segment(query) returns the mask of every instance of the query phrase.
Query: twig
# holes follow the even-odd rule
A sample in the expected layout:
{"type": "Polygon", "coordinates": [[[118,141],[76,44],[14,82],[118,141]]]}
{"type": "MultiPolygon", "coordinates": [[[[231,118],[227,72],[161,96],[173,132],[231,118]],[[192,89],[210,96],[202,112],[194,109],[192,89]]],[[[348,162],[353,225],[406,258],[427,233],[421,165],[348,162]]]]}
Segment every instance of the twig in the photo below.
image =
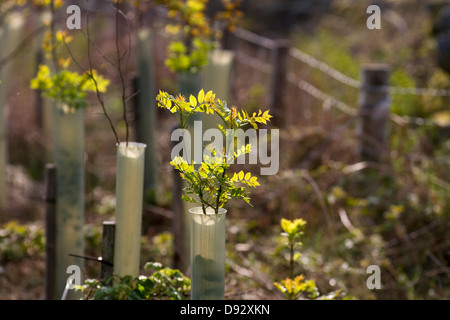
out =
{"type": "Polygon", "coordinates": [[[122,86],[122,98],[123,114],[123,118],[125,123],[126,131],[126,144],[128,147],[129,135],[129,127],[127,118],[126,105],[126,89],[124,76],[122,70],[122,66],[121,61],[122,57],[120,53],[119,38],[119,21],[120,9],[119,11],[120,0],[118,0],[116,6],[116,36],[115,40],[116,44],[117,66],[117,68],[121,82],[122,86]]]}
{"type": "Polygon", "coordinates": [[[126,102],[127,102],[132,99],[139,94],[140,94],[141,90],[139,90],[133,93],[129,96],[126,98],[126,102]]]}
{"type": "Polygon", "coordinates": [[[241,258],[243,263],[247,268],[238,265],[231,260],[227,259],[227,264],[236,272],[254,281],[260,285],[266,290],[270,292],[275,294],[278,298],[283,298],[282,294],[274,288],[273,281],[271,281],[262,274],[256,271],[254,267],[246,257],[240,253],[238,253],[239,258],[241,258]]]}
{"type": "Polygon", "coordinates": [[[143,206],[143,208],[145,212],[150,212],[148,213],[159,215],[168,219],[174,219],[174,214],[172,210],[165,209],[165,208],[153,205],[147,204],[143,206]]]}
{"type": "Polygon", "coordinates": [[[115,137],[117,145],[118,143],[119,145],[120,141],[120,140],[118,135],[111,118],[110,117],[107,111],[101,94],[98,87],[98,84],[93,74],[92,60],[90,50],[90,32],[89,23],[90,17],[88,12],[87,14],[86,19],[87,29],[87,33],[86,31],[88,42],[87,49],[87,53],[89,64],[89,75],[92,80],[93,80],[95,87],[97,97],[103,111],[103,113],[106,117],[115,137]]]}
{"type": "Polygon", "coordinates": [[[94,43],[91,40],[84,31],[80,29],[79,31],[83,34],[88,41],[88,45],[92,45],[97,51],[98,54],[106,61],[113,66],[116,70],[117,66],[113,60],[112,60],[104,54],[98,46],[94,43]]]}
{"type": "Polygon", "coordinates": [[[80,258],[84,259],[85,260],[95,261],[109,266],[113,266],[113,263],[106,261],[103,260],[102,257],[92,257],[75,254],[69,253],[68,255],[73,257],[80,258]]]}
{"type": "MultiPolygon", "coordinates": [[[[439,226],[440,223],[439,220],[435,220],[417,230],[414,231],[406,235],[405,239],[406,238],[410,240],[414,240],[422,236],[428,232],[429,232],[439,226]]],[[[390,248],[399,245],[402,241],[397,238],[394,238],[387,243],[386,248],[390,248]]]]}
{"type": "Polygon", "coordinates": [[[450,272],[442,262],[428,249],[426,251],[426,255],[430,257],[433,262],[437,264],[441,272],[444,273],[450,278],[450,272]]]}
{"type": "Polygon", "coordinates": [[[345,227],[350,233],[355,234],[356,230],[356,229],[353,225],[349,219],[345,209],[341,208],[339,208],[338,211],[340,219],[342,223],[345,227]]]}

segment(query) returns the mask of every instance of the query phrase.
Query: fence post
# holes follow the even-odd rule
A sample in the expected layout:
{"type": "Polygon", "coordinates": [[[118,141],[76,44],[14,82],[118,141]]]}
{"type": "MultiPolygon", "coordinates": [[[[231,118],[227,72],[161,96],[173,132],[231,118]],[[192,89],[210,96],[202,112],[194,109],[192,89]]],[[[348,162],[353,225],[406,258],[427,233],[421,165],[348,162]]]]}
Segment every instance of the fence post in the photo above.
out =
{"type": "Polygon", "coordinates": [[[115,226],[115,221],[103,221],[103,225],[102,246],[101,255],[102,260],[100,278],[104,281],[113,275],[114,248],[115,226]]]}
{"type": "Polygon", "coordinates": [[[280,39],[275,41],[275,45],[272,51],[272,61],[273,69],[270,81],[270,95],[269,106],[273,111],[273,123],[279,127],[284,124],[284,100],[283,98],[287,72],[287,60],[290,47],[290,42],[286,39],[280,39]]]}
{"type": "Polygon", "coordinates": [[[360,93],[359,109],[360,115],[360,121],[358,129],[359,141],[359,145],[358,149],[361,160],[379,162],[383,157],[387,151],[388,131],[388,126],[390,102],[389,92],[386,87],[389,85],[390,69],[389,65],[383,64],[365,65],[362,70],[362,85],[360,93]]]}
{"type": "Polygon", "coordinates": [[[234,33],[229,31],[228,28],[224,28],[223,31],[223,35],[221,41],[222,49],[227,50],[234,50],[236,46],[236,38],[234,34],[234,33]]]}
{"type": "Polygon", "coordinates": [[[172,209],[174,213],[173,225],[174,239],[174,267],[185,272],[188,266],[188,261],[186,261],[186,249],[187,247],[185,242],[184,227],[183,229],[184,221],[183,216],[185,211],[183,201],[181,198],[182,192],[182,186],[183,182],[177,170],[173,169],[172,176],[173,174],[172,198],[172,209]]]}
{"type": "Polygon", "coordinates": [[[45,294],[46,300],[52,300],[56,299],[56,277],[55,279],[56,272],[55,261],[56,221],[56,166],[53,164],[47,164],[45,168],[45,189],[44,200],[46,204],[45,207],[46,214],[45,219],[46,230],[45,255],[45,294]]]}
{"type": "MultiPolygon", "coordinates": [[[[189,268],[189,258],[190,254],[189,249],[189,239],[188,228],[185,227],[190,225],[187,220],[188,215],[186,213],[186,204],[182,199],[183,181],[178,170],[172,169],[172,176],[173,180],[172,191],[172,201],[173,221],[172,225],[174,237],[173,244],[174,242],[174,250],[173,263],[175,268],[180,270],[183,272],[187,272],[189,268]]],[[[177,142],[173,140],[172,147],[174,147],[177,142]]],[[[178,126],[174,126],[171,132],[179,127],[178,126]]]]}

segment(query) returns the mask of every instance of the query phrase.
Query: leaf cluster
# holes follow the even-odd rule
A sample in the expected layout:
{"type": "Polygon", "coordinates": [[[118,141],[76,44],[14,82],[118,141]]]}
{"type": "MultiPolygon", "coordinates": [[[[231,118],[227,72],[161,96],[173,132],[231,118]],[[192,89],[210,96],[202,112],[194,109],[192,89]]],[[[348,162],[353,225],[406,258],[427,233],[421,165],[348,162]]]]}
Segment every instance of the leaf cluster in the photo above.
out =
{"type": "MultiPolygon", "coordinates": [[[[235,150],[230,145],[226,145],[222,150],[218,150],[211,145],[207,146],[211,152],[211,156],[205,155],[201,164],[189,163],[181,157],[176,157],[169,163],[178,171],[188,185],[184,190],[183,200],[201,204],[205,214],[208,206],[216,212],[227,203],[228,199],[240,199],[250,204],[249,193],[245,187],[257,187],[259,184],[256,177],[242,171],[235,174],[231,177],[227,175],[227,171],[236,158],[251,152],[251,144],[246,144],[235,150]]],[[[218,115],[222,122],[218,127],[228,142],[231,142],[237,129],[251,125],[254,129],[258,129],[258,124],[267,124],[271,117],[268,110],[264,112],[260,110],[250,115],[245,111],[237,111],[236,107],[229,108],[226,102],[215,98],[215,94],[211,90],[206,93],[201,89],[197,96],[190,95],[189,100],[180,95],[176,96],[160,91],[157,97],[158,106],[171,112],[176,119],[180,128],[185,129],[191,116],[198,113],[213,114],[218,115]]]]}
{"type": "Polygon", "coordinates": [[[42,230],[34,226],[19,224],[15,219],[7,223],[0,228],[0,261],[5,261],[18,260],[33,256],[44,251],[44,234],[42,230]]]}
{"type": "Polygon", "coordinates": [[[206,156],[199,169],[197,171],[194,164],[189,164],[181,157],[177,157],[170,163],[175,169],[179,171],[181,176],[189,185],[182,190],[186,193],[182,195],[182,199],[188,202],[197,203],[201,204],[205,210],[209,207],[213,208],[215,212],[226,204],[229,199],[240,199],[250,204],[250,200],[249,193],[245,186],[253,187],[260,186],[256,176],[251,176],[250,172],[245,173],[241,171],[230,178],[225,171],[231,166],[225,162],[224,157],[215,157],[211,158],[206,156]]]}
{"type": "Polygon", "coordinates": [[[237,22],[242,18],[244,14],[242,10],[239,9],[240,3],[241,5],[242,0],[221,0],[222,5],[224,9],[216,15],[215,19],[219,21],[223,21],[225,25],[225,29],[229,32],[234,32],[236,29],[237,22]]]}
{"type": "Polygon", "coordinates": [[[272,117],[269,110],[255,112],[251,115],[244,110],[238,111],[236,107],[229,108],[226,101],[218,99],[213,91],[209,91],[205,93],[202,88],[196,96],[190,95],[189,101],[182,95],[173,96],[166,92],[160,91],[156,98],[159,107],[170,111],[175,116],[180,128],[186,128],[188,119],[193,115],[198,113],[213,114],[217,114],[224,124],[217,127],[225,134],[228,134],[226,129],[235,130],[250,125],[256,130],[259,124],[267,124],[272,117]]]}
{"type": "Polygon", "coordinates": [[[288,238],[286,245],[289,251],[290,276],[280,282],[275,282],[274,285],[288,300],[296,300],[303,294],[307,294],[309,298],[316,298],[319,294],[318,290],[313,280],[308,280],[306,281],[303,275],[298,275],[294,277],[294,262],[298,260],[301,256],[299,252],[294,253],[295,248],[302,245],[300,239],[303,234],[306,225],[306,221],[300,218],[293,220],[282,218],[280,224],[283,231],[282,235],[288,238]]]}
{"type": "Polygon", "coordinates": [[[119,277],[115,276],[107,279],[103,283],[96,279],[86,279],[84,285],[77,288],[85,295],[85,299],[94,300],[185,300],[190,291],[190,279],[184,275],[178,270],[165,267],[161,264],[156,262],[149,262],[145,265],[145,269],[150,269],[154,272],[149,276],[142,275],[138,277],[127,276],[119,277]]]}
{"type": "Polygon", "coordinates": [[[306,221],[300,218],[298,219],[293,220],[289,220],[284,218],[282,218],[280,223],[283,231],[283,235],[287,236],[289,243],[289,245],[297,243],[299,246],[300,242],[298,242],[303,234],[305,226],[306,226],[306,221]]]}
{"type": "Polygon", "coordinates": [[[226,29],[230,32],[234,32],[238,20],[243,16],[243,12],[238,9],[241,0],[222,0],[223,10],[216,14],[213,20],[209,19],[206,14],[208,0],[160,0],[168,9],[168,15],[174,22],[167,25],[165,30],[170,34],[180,37],[178,41],[174,41],[168,46],[166,64],[172,72],[190,72],[194,73],[199,72],[201,68],[207,64],[208,60],[208,54],[216,45],[213,39],[219,37],[220,32],[215,32],[212,27],[213,22],[223,22],[226,29]]]}
{"type": "Polygon", "coordinates": [[[166,31],[170,34],[179,36],[180,40],[174,41],[168,46],[166,64],[172,72],[190,72],[194,73],[199,72],[202,67],[207,64],[207,59],[209,51],[213,49],[213,45],[210,43],[209,38],[212,32],[209,21],[206,16],[206,8],[207,0],[162,0],[161,2],[169,9],[168,14],[169,18],[173,19],[173,23],[166,25],[166,31]]]}
{"type": "Polygon", "coordinates": [[[303,244],[300,241],[306,225],[306,221],[300,218],[293,220],[282,218],[280,222],[283,231],[281,235],[287,237],[288,241],[286,242],[286,246],[289,251],[290,276],[279,282],[273,282],[274,286],[283,294],[286,299],[291,300],[297,300],[301,298],[324,300],[332,300],[341,298],[342,290],[340,289],[329,293],[325,295],[320,295],[319,289],[318,289],[314,280],[307,280],[303,274],[294,276],[294,264],[301,256],[299,252],[295,252],[295,249],[303,244]]]}
{"type": "Polygon", "coordinates": [[[168,68],[173,72],[189,72],[194,73],[198,72],[201,68],[207,64],[208,60],[208,55],[209,51],[213,48],[212,44],[197,37],[192,40],[191,50],[181,41],[175,41],[169,44],[168,48],[167,57],[165,63],[168,68]]]}
{"type": "MultiPolygon", "coordinates": [[[[95,92],[95,82],[87,73],[81,74],[64,69],[52,73],[47,65],[40,65],[37,76],[31,80],[31,89],[42,90],[42,95],[63,103],[67,106],[68,110],[64,110],[67,112],[73,111],[79,108],[83,108],[87,107],[86,97],[88,92],[95,92]]],[[[107,87],[109,84],[109,80],[105,79],[94,70],[93,70],[92,74],[96,81],[100,92],[105,92],[107,87]]]]}
{"type": "Polygon", "coordinates": [[[81,74],[69,70],[72,59],[63,55],[61,50],[65,50],[66,44],[72,42],[72,37],[67,35],[67,32],[59,30],[53,35],[50,31],[46,33],[42,45],[47,59],[52,60],[56,65],[54,66],[55,72],[47,65],[40,65],[36,77],[31,80],[30,85],[32,89],[41,90],[43,96],[61,102],[65,112],[73,112],[79,108],[87,108],[87,103],[86,98],[88,92],[96,92],[97,87],[99,92],[105,92],[110,82],[99,74],[96,70],[87,71],[81,74]]]}

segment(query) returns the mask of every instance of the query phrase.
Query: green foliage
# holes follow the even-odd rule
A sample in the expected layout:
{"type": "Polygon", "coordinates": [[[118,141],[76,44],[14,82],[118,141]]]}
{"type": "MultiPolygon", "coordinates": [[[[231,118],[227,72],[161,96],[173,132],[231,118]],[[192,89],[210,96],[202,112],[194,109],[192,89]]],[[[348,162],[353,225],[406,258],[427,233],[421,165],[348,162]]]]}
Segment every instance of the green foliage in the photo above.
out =
{"type": "MultiPolygon", "coordinates": [[[[422,115],[418,97],[413,95],[392,95],[391,112],[401,115],[418,116],[422,115]]],[[[398,69],[391,73],[390,83],[392,86],[403,87],[416,87],[415,81],[402,69],[398,69]]]]}
{"type": "Polygon", "coordinates": [[[300,239],[303,233],[306,223],[303,219],[287,220],[289,219],[282,218],[280,223],[283,231],[282,235],[287,237],[288,241],[287,246],[289,250],[290,276],[293,277],[294,273],[294,264],[300,257],[300,253],[294,253],[294,250],[298,247],[302,245],[300,239]]]}
{"type": "Polygon", "coordinates": [[[36,255],[43,252],[45,247],[44,240],[44,232],[36,226],[19,224],[15,219],[3,225],[0,229],[0,261],[7,261],[25,259],[36,255]]]}
{"type": "Polygon", "coordinates": [[[37,75],[30,83],[31,88],[37,90],[41,90],[43,96],[62,103],[65,112],[74,112],[77,108],[87,108],[87,92],[105,92],[109,84],[108,80],[99,75],[97,71],[92,69],[81,74],[68,70],[72,61],[71,57],[67,57],[67,45],[74,39],[65,32],[60,30],[53,33],[49,30],[45,35],[42,45],[47,60],[52,61],[54,71],[49,65],[40,65],[37,75]]]}
{"type": "MultiPolygon", "coordinates": [[[[43,96],[64,103],[68,108],[67,112],[72,111],[79,108],[83,108],[87,107],[87,103],[86,98],[87,92],[95,92],[95,81],[87,74],[80,74],[73,72],[64,69],[55,73],[51,73],[50,68],[46,65],[40,65],[37,77],[31,80],[31,89],[42,90],[43,96]]],[[[94,70],[92,74],[96,82],[100,92],[105,92],[107,87],[109,84],[109,80],[105,79],[94,70]]]]}
{"type": "Polygon", "coordinates": [[[174,41],[168,46],[166,64],[172,72],[190,72],[194,73],[199,72],[202,67],[207,64],[207,57],[208,53],[213,47],[209,40],[211,33],[209,22],[205,15],[207,0],[191,0],[187,1],[177,0],[164,0],[163,2],[169,10],[168,16],[174,19],[175,23],[170,24],[166,27],[166,31],[174,35],[181,36],[181,41],[174,41]]]}
{"type": "Polygon", "coordinates": [[[188,48],[183,42],[179,41],[174,41],[169,45],[167,55],[166,64],[172,72],[190,72],[194,73],[199,72],[200,69],[207,64],[208,60],[208,52],[212,49],[212,45],[209,42],[201,40],[200,38],[194,38],[192,41],[192,48],[190,51],[188,48]]]}
{"type": "MultiPolygon", "coordinates": [[[[182,178],[187,182],[188,186],[184,190],[183,200],[201,204],[205,213],[208,207],[212,208],[217,213],[219,209],[225,205],[229,199],[241,199],[250,204],[249,195],[244,186],[253,187],[260,186],[256,178],[249,173],[239,172],[230,177],[226,173],[235,159],[251,152],[251,144],[246,144],[235,150],[228,145],[221,150],[217,150],[210,145],[211,157],[205,156],[201,164],[190,164],[181,157],[176,157],[169,163],[179,171],[182,178]],[[196,199],[189,195],[197,195],[196,199]]],[[[197,97],[191,95],[188,102],[181,94],[176,97],[160,91],[157,97],[158,106],[170,111],[176,119],[180,128],[186,128],[188,120],[195,113],[217,114],[222,121],[223,125],[217,125],[225,137],[227,142],[233,141],[237,129],[250,125],[255,129],[258,129],[258,124],[265,124],[272,118],[268,111],[254,113],[250,116],[245,110],[238,112],[236,107],[228,108],[226,102],[215,98],[215,94],[211,91],[205,93],[202,88],[197,97]]]]}
{"type": "Polygon", "coordinates": [[[222,0],[223,10],[217,13],[212,21],[206,16],[207,4],[208,0],[160,0],[168,9],[168,16],[173,19],[174,23],[166,25],[166,31],[170,34],[178,36],[179,40],[174,41],[168,46],[166,64],[172,72],[187,72],[196,73],[200,71],[202,67],[206,65],[208,61],[208,53],[216,47],[214,38],[220,38],[221,32],[214,32],[211,26],[214,21],[221,21],[229,32],[234,32],[237,21],[244,15],[238,8],[241,0],[222,0]]]}
{"type": "Polygon", "coordinates": [[[150,276],[142,275],[138,277],[127,276],[119,277],[113,277],[105,280],[104,283],[95,279],[89,279],[85,280],[85,284],[77,288],[85,295],[85,299],[100,300],[159,300],[163,299],[178,300],[185,300],[190,291],[190,279],[182,274],[179,270],[168,268],[157,262],[149,262],[145,265],[145,269],[154,270],[150,276]]]}
{"type": "MultiPolygon", "coordinates": [[[[445,97],[425,96],[420,96],[420,105],[423,106],[422,115],[427,116],[432,116],[437,123],[441,123],[443,125],[450,125],[450,112],[448,107],[450,99],[449,97],[445,97]]],[[[450,88],[450,76],[441,70],[437,69],[430,77],[428,81],[428,87],[433,88],[442,89],[446,89],[450,88]]]]}
{"type": "Polygon", "coordinates": [[[312,298],[316,298],[318,295],[318,291],[315,284],[314,280],[305,280],[303,275],[298,275],[293,279],[289,278],[283,279],[280,283],[276,282],[274,284],[277,289],[285,295],[287,299],[291,300],[295,300],[299,299],[302,294],[306,294],[312,298]]]}
{"type": "Polygon", "coordinates": [[[303,235],[303,231],[306,224],[306,223],[307,222],[300,218],[298,219],[293,220],[293,221],[282,218],[280,223],[283,231],[288,238],[289,242],[289,245],[293,244],[303,235]]]}
{"type": "Polygon", "coordinates": [[[303,234],[306,223],[306,221],[300,218],[293,220],[282,218],[280,224],[283,231],[282,235],[288,238],[286,245],[289,250],[289,256],[290,276],[280,282],[275,282],[274,285],[288,300],[298,300],[303,293],[310,298],[316,298],[319,294],[318,290],[313,280],[305,280],[304,275],[299,275],[294,277],[294,264],[301,256],[299,252],[294,252],[296,248],[302,245],[300,239],[303,234]]]}
{"type": "Polygon", "coordinates": [[[303,235],[306,224],[306,221],[300,218],[293,220],[282,218],[280,223],[283,231],[282,236],[287,237],[288,240],[285,245],[289,252],[289,262],[290,276],[279,282],[274,282],[274,286],[283,294],[286,299],[291,300],[297,300],[301,298],[323,300],[332,300],[340,298],[351,298],[349,297],[342,297],[342,289],[331,292],[325,295],[321,295],[314,280],[306,280],[304,274],[296,275],[294,277],[294,263],[298,261],[301,256],[299,252],[295,252],[295,249],[303,244],[299,241],[303,235]]]}

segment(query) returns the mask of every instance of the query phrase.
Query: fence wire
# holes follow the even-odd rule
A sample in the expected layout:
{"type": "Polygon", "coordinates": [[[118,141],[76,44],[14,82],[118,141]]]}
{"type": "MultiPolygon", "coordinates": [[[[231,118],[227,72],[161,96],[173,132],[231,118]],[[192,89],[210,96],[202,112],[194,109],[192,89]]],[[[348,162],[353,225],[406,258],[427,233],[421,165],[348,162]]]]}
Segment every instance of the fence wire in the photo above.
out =
{"type": "MultiPolygon", "coordinates": [[[[326,63],[311,56],[297,48],[290,48],[288,53],[290,57],[305,64],[311,68],[319,70],[324,74],[349,87],[359,90],[364,90],[384,92],[388,92],[392,95],[414,95],[421,96],[450,97],[450,89],[385,86],[376,86],[378,87],[364,85],[358,80],[344,74],[326,63]]],[[[357,109],[340,100],[335,98],[329,94],[322,91],[314,85],[303,79],[291,71],[286,76],[287,81],[316,99],[335,107],[342,112],[355,117],[358,113],[357,109]]],[[[260,47],[270,50],[276,49],[277,45],[276,41],[265,37],[239,27],[236,31],[235,36],[239,39],[260,47]]],[[[236,58],[239,62],[270,75],[273,71],[273,67],[268,63],[256,58],[242,52],[236,52],[236,58]]],[[[399,125],[404,125],[413,124],[419,126],[429,125],[436,126],[435,120],[430,119],[392,114],[391,113],[390,120],[399,125]]]]}
{"type": "Polygon", "coordinates": [[[357,110],[345,103],[335,98],[330,95],[323,92],[313,85],[304,80],[299,78],[295,73],[289,72],[287,76],[287,80],[292,84],[317,99],[332,106],[334,106],[342,112],[352,116],[357,116],[357,110]]]}
{"type": "Polygon", "coordinates": [[[390,86],[373,87],[363,86],[360,81],[347,76],[324,62],[316,59],[296,48],[291,48],[289,51],[289,55],[293,58],[298,60],[311,67],[319,70],[336,80],[348,86],[358,89],[370,89],[384,92],[387,91],[391,94],[406,95],[411,95],[445,97],[450,96],[450,90],[446,89],[432,88],[400,87],[390,86]]]}

